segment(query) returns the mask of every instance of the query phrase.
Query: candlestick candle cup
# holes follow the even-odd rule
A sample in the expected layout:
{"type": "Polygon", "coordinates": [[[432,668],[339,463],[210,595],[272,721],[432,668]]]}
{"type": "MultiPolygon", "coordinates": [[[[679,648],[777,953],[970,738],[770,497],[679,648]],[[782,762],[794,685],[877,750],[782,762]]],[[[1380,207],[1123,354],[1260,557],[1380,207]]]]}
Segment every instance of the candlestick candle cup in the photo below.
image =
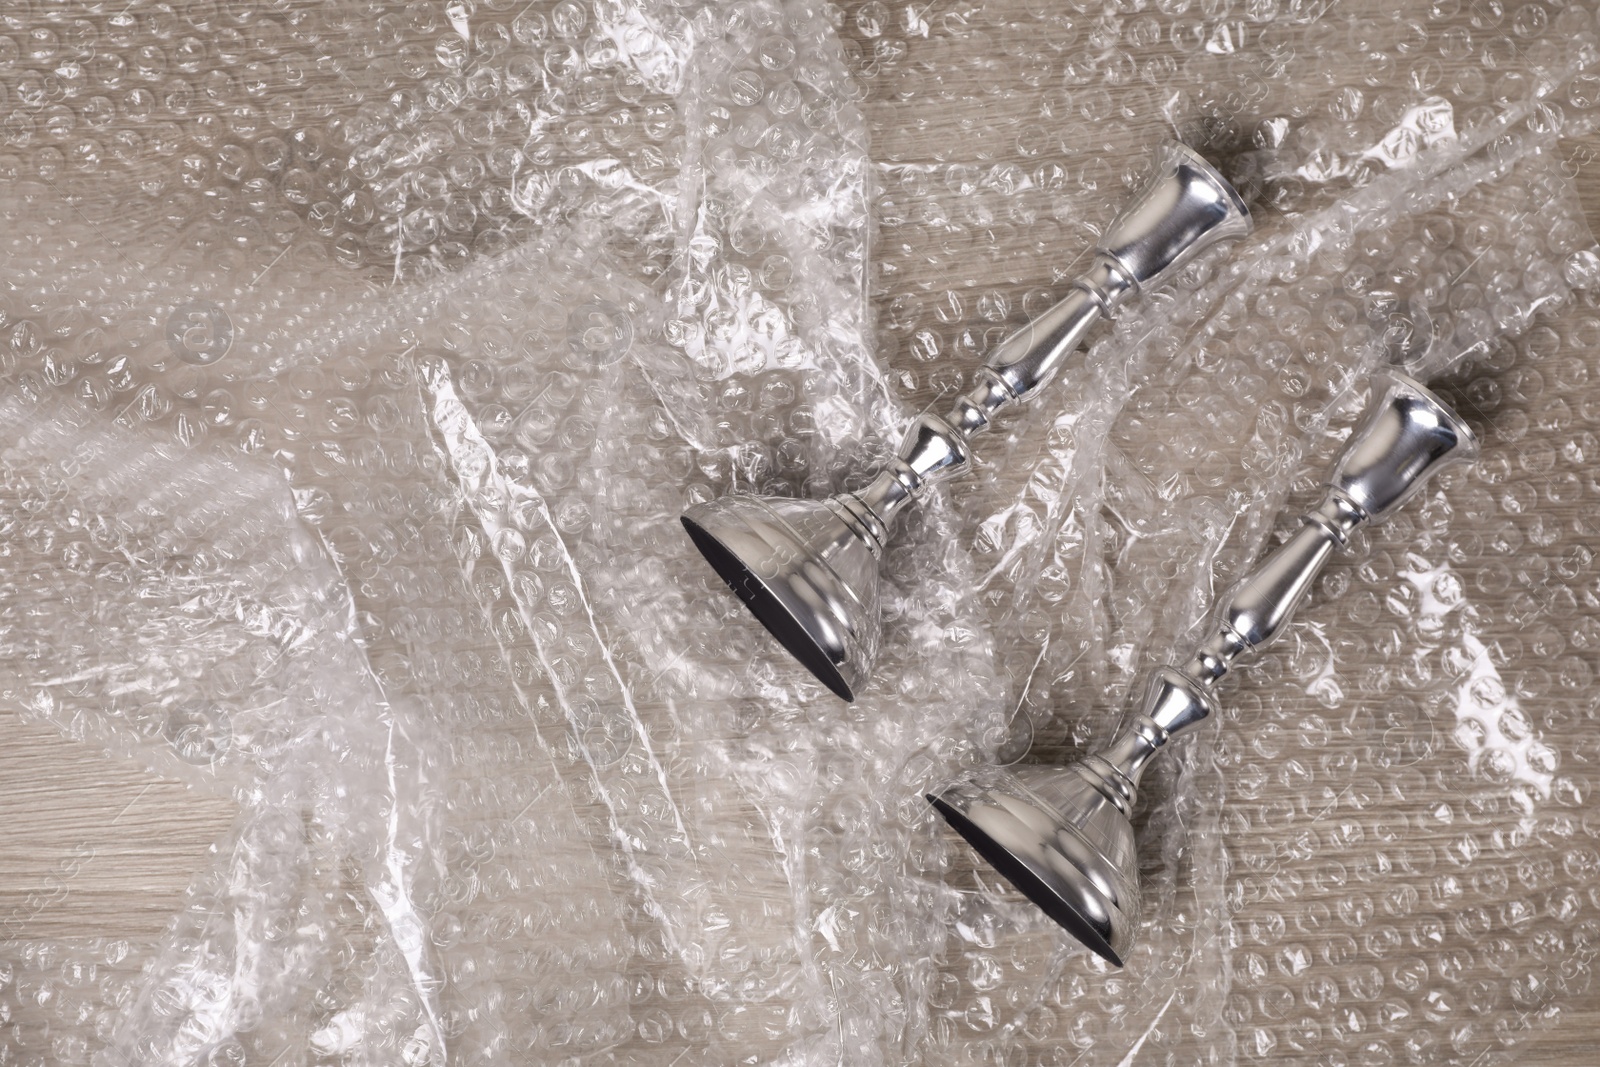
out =
{"type": "Polygon", "coordinates": [[[1216,712],[1215,687],[1233,666],[1250,658],[1280,635],[1334,550],[1345,548],[1355,528],[1385,521],[1439,471],[1477,456],[1478,442],[1471,429],[1425,386],[1402,374],[1390,373],[1376,381],[1369,411],[1333,466],[1322,502],[1304,516],[1300,528],[1219,598],[1206,639],[1185,659],[1150,673],[1139,706],[1108,745],[1067,766],[985,767],[927,797],[937,810],[1002,876],[1087,947],[1120,967],[1141,921],[1136,842],[1131,819],[1140,778],[1151,757],[1174,738],[1192,730],[1216,712]]]}
{"type": "Polygon", "coordinates": [[[1249,234],[1253,222],[1241,196],[1206,160],[1182,144],[1170,143],[1158,150],[1149,178],[1096,244],[1093,262],[1062,301],[1000,342],[978,374],[976,384],[942,416],[927,412],[913,421],[893,459],[863,490],[815,500],[732,495],[692,506],[682,517],[684,528],[710,564],[781,644],[834,693],[849,702],[867,682],[880,640],[878,561],[902,510],[937,484],[966,473],[971,467],[971,439],[986,429],[997,414],[1040,393],[1094,326],[1134,295],[1158,286],[1209,246],[1249,234]]]}

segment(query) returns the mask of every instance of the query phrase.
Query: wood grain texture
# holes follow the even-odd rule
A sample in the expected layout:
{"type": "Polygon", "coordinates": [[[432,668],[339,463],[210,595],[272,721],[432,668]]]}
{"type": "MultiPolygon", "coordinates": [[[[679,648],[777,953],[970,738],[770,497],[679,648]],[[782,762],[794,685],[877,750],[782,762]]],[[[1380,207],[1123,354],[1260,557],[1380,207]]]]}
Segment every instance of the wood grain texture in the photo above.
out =
{"type": "Polygon", "coordinates": [[[236,808],[230,801],[198,792],[176,781],[159,778],[61,737],[53,728],[23,722],[15,707],[0,709],[0,732],[7,740],[0,750],[0,927],[6,939],[37,940],[96,937],[144,942],[154,940],[179,909],[184,890],[232,821],[236,808]]]}
{"type": "MultiPolygon", "coordinates": [[[[63,738],[53,728],[25,722],[16,707],[0,707],[0,882],[0,937],[13,941],[101,938],[147,943],[155,939],[182,904],[184,890],[210,859],[212,845],[224,836],[237,813],[233,803],[148,774],[63,738]]],[[[1521,1062],[1559,1067],[1585,1067],[1597,1061],[1592,1035],[1600,1028],[1600,989],[1591,988],[1579,1002],[1564,1002],[1555,1026],[1532,1028],[1518,1053],[1521,1062]]],[[[928,129],[887,128],[875,131],[876,140],[904,158],[938,158],[950,124],[980,124],[1002,118],[969,101],[928,129]]],[[[1578,167],[1578,188],[1592,226],[1600,226],[1600,162],[1578,167]]],[[[1566,146],[1572,159],[1600,159],[1600,136],[1566,146]]],[[[996,276],[997,288],[1017,288],[1049,282],[1047,268],[1040,277],[996,276]]],[[[1288,785],[1274,781],[1264,787],[1267,799],[1297,800],[1288,785]]],[[[1425,809],[1432,799],[1457,799],[1445,784],[1439,784],[1437,797],[1414,796],[1410,803],[1425,809]]],[[[1129,126],[1128,145],[1146,142],[1154,129],[1129,126]]],[[[1553,521],[1569,526],[1577,513],[1557,506],[1550,511],[1553,521]]],[[[885,123],[893,112],[867,102],[869,116],[885,123]]],[[[1296,905],[1292,900],[1276,908],[1292,924],[1296,905]]],[[[1600,375],[1594,375],[1587,388],[1600,401],[1600,375]]],[[[1288,710],[1309,697],[1282,697],[1288,710]]],[[[996,54],[1006,46],[1002,35],[996,35],[996,54]]],[[[1019,113],[1030,108],[1026,101],[1015,101],[1019,113]]],[[[927,388],[912,401],[929,399],[927,388]]]]}

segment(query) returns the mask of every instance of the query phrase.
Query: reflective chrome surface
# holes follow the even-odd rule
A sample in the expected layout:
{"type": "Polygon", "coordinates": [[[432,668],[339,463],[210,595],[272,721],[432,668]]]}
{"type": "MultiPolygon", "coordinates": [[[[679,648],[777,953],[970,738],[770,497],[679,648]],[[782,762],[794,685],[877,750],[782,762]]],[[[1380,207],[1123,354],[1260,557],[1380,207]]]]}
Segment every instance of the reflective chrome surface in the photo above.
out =
{"type": "Polygon", "coordinates": [[[1132,784],[1102,760],[1090,758],[1063,769],[1035,766],[1006,769],[992,768],[927,797],[945,819],[1010,883],[1093,951],[1119,966],[1141,918],[1136,849],[1131,820],[1132,784]]]}
{"type": "Polygon", "coordinates": [[[1474,432],[1423,385],[1402,374],[1388,374],[1387,402],[1371,411],[1365,424],[1355,435],[1359,446],[1346,449],[1328,482],[1350,501],[1379,521],[1403,506],[1425,481],[1432,466],[1459,456],[1463,447],[1475,453],[1478,446],[1474,432]]]}
{"type": "Polygon", "coordinates": [[[763,625],[835,694],[848,701],[865,681],[865,666],[875,658],[879,638],[876,566],[877,557],[864,537],[837,513],[835,502],[735,496],[691,509],[681,520],[699,550],[763,625]]]}
{"type": "Polygon", "coordinates": [[[866,684],[880,640],[876,562],[901,510],[936,485],[970,470],[972,438],[985,430],[998,413],[1039,393],[1096,324],[1130,295],[1158,285],[1209,246],[1248,234],[1252,224],[1246,205],[1230,184],[1201,157],[1183,145],[1169,144],[1157,151],[1150,178],[1107,230],[1092,264],[1062,301],[997,345],[973,385],[944,416],[925,413],[912,422],[893,460],[865,490],[819,503],[734,496],[695,505],[682,517],[685,528],[707,559],[779,641],[836,694],[848,701],[866,684]]]}
{"type": "Polygon", "coordinates": [[[1212,634],[1181,664],[1159,668],[1149,676],[1140,708],[1106,747],[1066,767],[1030,766],[1000,771],[986,768],[928,797],[949,823],[1015,887],[1094,952],[1120,966],[1132,941],[1139,914],[1136,851],[1130,816],[1143,768],[1158,749],[1214,714],[1216,684],[1238,663],[1259,652],[1281,634],[1335,548],[1344,547],[1356,526],[1384,521],[1440,469],[1475,458],[1479,441],[1468,427],[1423,385],[1399,373],[1378,378],[1368,413],[1332,468],[1324,501],[1304,516],[1301,528],[1229,589],[1214,608],[1212,634]]]}
{"type": "Polygon", "coordinates": [[[1155,288],[1216,240],[1247,235],[1252,227],[1248,210],[1236,190],[1219,176],[1207,161],[1182,143],[1171,142],[1161,148],[1155,170],[1161,179],[1149,183],[1122,211],[1097,244],[1097,252],[1115,261],[1122,273],[1140,288],[1155,288]]]}

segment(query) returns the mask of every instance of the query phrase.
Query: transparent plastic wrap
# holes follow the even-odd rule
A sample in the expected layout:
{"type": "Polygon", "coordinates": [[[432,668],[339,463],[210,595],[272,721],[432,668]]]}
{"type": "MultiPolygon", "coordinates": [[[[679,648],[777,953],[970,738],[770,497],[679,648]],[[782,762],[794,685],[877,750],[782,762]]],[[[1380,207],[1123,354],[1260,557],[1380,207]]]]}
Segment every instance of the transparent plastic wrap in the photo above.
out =
{"type": "Polygon", "coordinates": [[[1594,122],[1594,11],[1582,8],[1164,3],[1123,12],[1078,5],[482,3],[145,5],[76,14],[38,3],[0,13],[4,223],[8,476],[38,512],[7,558],[6,701],[85,739],[237,799],[241,821],[159,945],[47,944],[5,933],[0,1049],[19,1062],[1105,1063],[1299,1057],[1309,1062],[1462,1061],[1517,1046],[1534,1024],[1590,1004],[1586,718],[1593,562],[1582,544],[1594,321],[1575,297],[1600,265],[1555,141],[1594,122]],[[1371,369],[1396,356],[1438,375],[1473,360],[1488,370],[1451,391],[1488,438],[1484,461],[1382,531],[1356,568],[1335,568],[1285,644],[1225,699],[1226,720],[1147,781],[1142,946],[1119,974],[1079,950],[941,829],[921,794],[970,763],[1074,749],[1110,732],[1133,679],[1196,624],[1207,595],[1269,541],[1273,515],[1332,454],[1371,369]],[[811,495],[860,485],[919,406],[954,391],[1006,327],[1045,307],[1158,138],[1176,132],[1222,159],[1256,196],[1257,238],[1206,260],[1118,323],[1053,388],[980,446],[983,476],[937,493],[885,556],[885,641],[873,686],[849,707],[835,702],[746,618],[680,533],[682,508],[731,489],[811,495]],[[148,541],[151,554],[79,573],[83,516],[148,541]],[[85,443],[82,471],[52,473],[85,443]]]}
{"type": "MultiPolygon", "coordinates": [[[[99,946],[98,958],[17,940],[13,946],[32,967],[10,972],[23,999],[15,1025],[27,1051],[39,1007],[78,1012],[90,990],[124,999],[125,1015],[96,1026],[110,1053],[162,1062],[196,1062],[241,1048],[238,1037],[280,1042],[292,1033],[339,1044],[337,1017],[318,1030],[307,1011],[318,981],[351,982],[358,1025],[413,1032],[425,1048],[443,1049],[428,990],[436,981],[412,896],[438,878],[436,822],[444,802],[417,722],[387,700],[359,645],[353,603],[316,537],[300,524],[289,488],[274,467],[220,452],[197,452],[123,428],[68,401],[31,402],[12,396],[0,403],[5,510],[4,700],[27,716],[56,724],[70,737],[126,754],[151,770],[233,796],[241,812],[211,869],[202,873],[137,983],[98,983],[95,972],[123,961],[128,945],[99,946]]],[[[44,1049],[69,1062],[87,1052],[86,1043],[56,1036],[44,1049]]]]}

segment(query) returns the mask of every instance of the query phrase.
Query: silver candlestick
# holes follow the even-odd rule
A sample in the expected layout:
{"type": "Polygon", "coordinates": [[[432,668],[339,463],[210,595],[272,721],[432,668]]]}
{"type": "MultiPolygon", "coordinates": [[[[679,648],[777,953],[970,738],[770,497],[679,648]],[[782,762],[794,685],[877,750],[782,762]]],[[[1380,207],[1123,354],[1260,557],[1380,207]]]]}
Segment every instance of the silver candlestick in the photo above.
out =
{"type": "Polygon", "coordinates": [[[970,442],[1000,412],[1041,392],[1097,322],[1110,316],[1131,295],[1157,286],[1208,247],[1250,233],[1253,221],[1240,195],[1210,164],[1186,146],[1170,142],[1157,152],[1152,175],[1097,243],[1093,263],[1063,300],[996,346],[974,384],[943,417],[928,412],[915,419],[892,462],[861,492],[839,494],[822,501],[735,495],[692,506],[681,519],[689,535],[712,566],[772,634],[829,689],[848,702],[866,682],[881,639],[877,563],[900,511],[936,484],[965,473],[971,466],[970,442]]]}
{"type": "Polygon", "coordinates": [[[1214,688],[1235,664],[1252,656],[1280,635],[1335,548],[1344,548],[1357,526],[1382,523],[1440,469],[1476,457],[1479,443],[1470,428],[1418,381],[1390,372],[1378,380],[1366,419],[1344,448],[1330,475],[1323,502],[1304,516],[1302,527],[1219,599],[1210,634],[1181,665],[1161,667],[1150,674],[1141,706],[1108,745],[1070,765],[983,769],[927,797],[947,821],[1014,886],[1089,948],[1120,967],[1138,925],[1140,909],[1135,836],[1130,820],[1142,772],[1151,756],[1176,736],[1189,731],[1216,712],[1214,688]]]}

